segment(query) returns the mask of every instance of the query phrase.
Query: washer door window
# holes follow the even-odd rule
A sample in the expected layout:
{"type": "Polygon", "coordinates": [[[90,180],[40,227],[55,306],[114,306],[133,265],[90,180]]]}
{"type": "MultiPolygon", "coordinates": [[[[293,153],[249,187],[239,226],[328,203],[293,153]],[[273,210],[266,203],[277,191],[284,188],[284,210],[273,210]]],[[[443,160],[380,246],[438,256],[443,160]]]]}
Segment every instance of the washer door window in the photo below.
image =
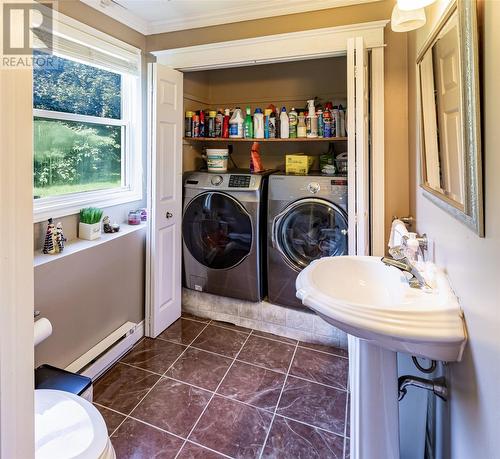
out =
{"type": "Polygon", "coordinates": [[[325,200],[311,198],[298,201],[292,204],[276,217],[273,226],[273,236],[274,244],[281,253],[287,263],[296,270],[301,270],[307,266],[314,260],[322,257],[346,255],[348,250],[347,239],[347,232],[348,226],[347,217],[344,211],[335,205],[325,200]]]}
{"type": "Polygon", "coordinates": [[[235,266],[247,257],[250,252],[252,244],[252,226],[250,216],[239,202],[228,195],[216,192],[208,192],[197,196],[190,202],[184,212],[182,228],[184,242],[191,255],[201,264],[211,269],[227,269],[235,266]]]}

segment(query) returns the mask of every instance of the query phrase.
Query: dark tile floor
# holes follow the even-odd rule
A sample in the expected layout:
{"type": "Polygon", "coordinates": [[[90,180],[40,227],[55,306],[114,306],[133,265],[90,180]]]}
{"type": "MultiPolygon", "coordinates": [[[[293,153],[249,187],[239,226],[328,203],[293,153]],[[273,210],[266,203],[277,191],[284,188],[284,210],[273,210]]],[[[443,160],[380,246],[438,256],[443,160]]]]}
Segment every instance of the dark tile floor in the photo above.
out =
{"type": "Polygon", "coordinates": [[[228,458],[341,459],[349,458],[349,434],[347,420],[348,395],[347,391],[348,363],[346,350],[309,344],[215,321],[185,315],[155,339],[145,338],[140,342],[94,385],[94,402],[105,419],[118,459],[183,458],[228,458]]]}

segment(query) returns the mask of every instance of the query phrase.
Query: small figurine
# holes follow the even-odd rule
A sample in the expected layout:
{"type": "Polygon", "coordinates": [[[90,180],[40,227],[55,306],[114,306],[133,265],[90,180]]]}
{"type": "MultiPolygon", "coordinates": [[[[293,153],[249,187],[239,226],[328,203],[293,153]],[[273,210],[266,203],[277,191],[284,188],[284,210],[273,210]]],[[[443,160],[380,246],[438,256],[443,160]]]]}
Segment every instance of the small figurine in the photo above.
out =
{"type": "Polygon", "coordinates": [[[62,223],[58,222],[56,226],[55,235],[55,242],[56,242],[55,246],[56,252],[63,252],[64,248],[64,244],[67,240],[64,235],[63,232],[62,223]]]}
{"type": "Polygon", "coordinates": [[[111,222],[109,216],[105,216],[103,220],[103,229],[105,233],[114,233],[119,231],[120,227],[117,223],[111,224],[111,222]]]}
{"type": "Polygon", "coordinates": [[[54,243],[55,229],[52,218],[48,218],[48,224],[44,242],[43,251],[44,254],[55,254],[56,252],[56,248],[54,243]]]}

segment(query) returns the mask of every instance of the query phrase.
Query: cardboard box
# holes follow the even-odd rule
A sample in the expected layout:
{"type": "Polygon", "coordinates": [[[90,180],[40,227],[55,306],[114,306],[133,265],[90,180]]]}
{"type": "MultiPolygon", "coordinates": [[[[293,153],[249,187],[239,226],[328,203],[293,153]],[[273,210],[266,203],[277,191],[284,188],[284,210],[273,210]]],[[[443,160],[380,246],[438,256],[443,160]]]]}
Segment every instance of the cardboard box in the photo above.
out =
{"type": "Polygon", "coordinates": [[[300,153],[298,154],[292,154],[286,155],[286,159],[285,163],[286,169],[286,174],[303,175],[307,175],[312,166],[314,161],[314,157],[300,153]]]}

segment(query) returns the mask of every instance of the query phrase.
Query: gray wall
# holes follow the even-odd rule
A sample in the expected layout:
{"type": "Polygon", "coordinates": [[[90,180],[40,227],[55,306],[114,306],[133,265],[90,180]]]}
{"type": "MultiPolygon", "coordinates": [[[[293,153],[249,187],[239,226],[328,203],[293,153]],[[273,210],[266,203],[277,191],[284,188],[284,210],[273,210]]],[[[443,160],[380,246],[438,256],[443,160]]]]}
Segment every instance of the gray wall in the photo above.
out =
{"type": "Polygon", "coordinates": [[[140,322],[144,316],[145,236],[146,230],[142,229],[77,253],[60,258],[39,266],[35,270],[35,308],[40,311],[42,316],[48,318],[53,326],[53,335],[37,346],[35,356],[36,365],[47,363],[63,368],[82,355],[109,334],[127,321],[140,322]]]}

